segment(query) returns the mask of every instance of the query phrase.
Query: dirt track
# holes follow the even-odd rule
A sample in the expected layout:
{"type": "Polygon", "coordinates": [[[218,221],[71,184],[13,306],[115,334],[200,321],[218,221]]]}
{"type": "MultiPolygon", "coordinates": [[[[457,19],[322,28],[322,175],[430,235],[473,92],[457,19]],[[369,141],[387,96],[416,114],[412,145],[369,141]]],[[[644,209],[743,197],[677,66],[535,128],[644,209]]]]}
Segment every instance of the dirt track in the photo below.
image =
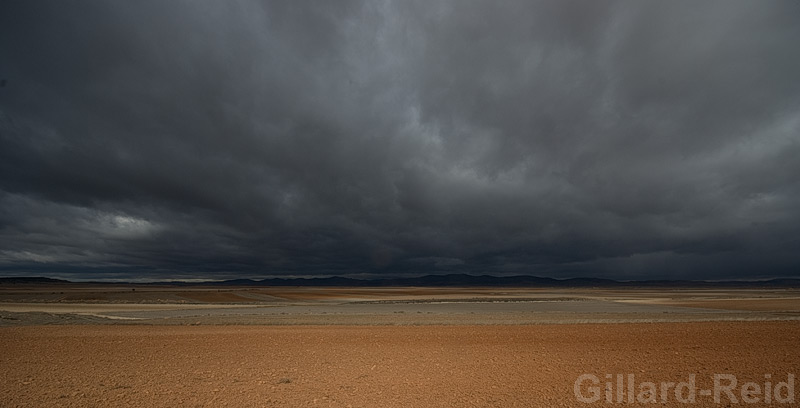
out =
{"type": "MultiPolygon", "coordinates": [[[[0,406],[254,406],[412,407],[489,406],[588,406],[576,401],[572,387],[579,374],[633,373],[643,381],[685,381],[690,373],[697,373],[697,387],[709,387],[713,373],[732,373],[741,381],[763,381],[767,372],[778,378],[800,371],[800,325],[796,322],[717,322],[693,323],[509,326],[302,326],[284,327],[238,326],[188,327],[166,326],[77,326],[0,328],[0,385],[0,406]]],[[[724,406],[698,396],[697,406],[724,406]]]]}

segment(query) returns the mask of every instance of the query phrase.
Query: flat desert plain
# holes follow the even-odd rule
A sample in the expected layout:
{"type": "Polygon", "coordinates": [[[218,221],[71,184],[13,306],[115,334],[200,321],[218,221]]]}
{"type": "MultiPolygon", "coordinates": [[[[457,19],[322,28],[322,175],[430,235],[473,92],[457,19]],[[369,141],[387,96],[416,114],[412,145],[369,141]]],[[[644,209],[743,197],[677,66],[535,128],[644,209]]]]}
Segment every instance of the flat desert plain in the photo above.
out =
{"type": "Polygon", "coordinates": [[[793,289],[741,289],[389,288],[225,287],[70,285],[7,285],[0,288],[0,406],[60,407],[111,406],[171,407],[180,406],[281,407],[285,406],[364,407],[736,406],[798,406],[797,396],[789,401],[800,367],[800,292],[793,289]],[[651,396],[648,383],[656,388],[651,396]]]}

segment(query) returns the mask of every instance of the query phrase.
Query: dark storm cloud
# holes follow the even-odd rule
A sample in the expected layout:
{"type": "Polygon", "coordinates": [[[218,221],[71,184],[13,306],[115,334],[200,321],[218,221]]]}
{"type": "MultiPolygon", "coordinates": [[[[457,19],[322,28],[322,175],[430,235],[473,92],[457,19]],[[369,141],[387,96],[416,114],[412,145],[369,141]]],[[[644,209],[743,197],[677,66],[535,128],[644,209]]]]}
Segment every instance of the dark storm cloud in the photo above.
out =
{"type": "Polygon", "coordinates": [[[717,278],[797,276],[800,263],[800,139],[800,7],[792,1],[732,2],[395,1],[215,2],[28,2],[5,2],[0,9],[0,133],[0,275],[37,274],[72,278],[173,279],[282,275],[392,275],[454,272],[626,278],[717,278]]]}

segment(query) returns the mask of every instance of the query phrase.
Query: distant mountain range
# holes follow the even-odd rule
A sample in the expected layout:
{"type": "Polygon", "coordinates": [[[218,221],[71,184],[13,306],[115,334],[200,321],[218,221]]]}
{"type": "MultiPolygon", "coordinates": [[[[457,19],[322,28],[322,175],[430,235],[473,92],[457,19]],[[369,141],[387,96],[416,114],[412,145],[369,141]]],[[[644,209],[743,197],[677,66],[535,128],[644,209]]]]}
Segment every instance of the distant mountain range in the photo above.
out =
{"type": "MultiPolygon", "coordinates": [[[[399,278],[358,279],[343,277],[311,278],[270,278],[261,280],[237,279],[223,281],[189,282],[176,281],[143,283],[117,282],[80,282],[80,284],[117,284],[195,286],[324,286],[342,287],[396,287],[409,286],[432,287],[478,287],[482,286],[497,287],[800,287],[800,279],[776,279],[760,281],[706,281],[684,280],[654,280],[620,281],[596,278],[581,278],[559,279],[523,275],[502,277],[486,275],[449,274],[447,275],[428,275],[419,277],[399,278]]],[[[0,284],[71,284],[71,281],[41,277],[0,277],[0,284]]]]}

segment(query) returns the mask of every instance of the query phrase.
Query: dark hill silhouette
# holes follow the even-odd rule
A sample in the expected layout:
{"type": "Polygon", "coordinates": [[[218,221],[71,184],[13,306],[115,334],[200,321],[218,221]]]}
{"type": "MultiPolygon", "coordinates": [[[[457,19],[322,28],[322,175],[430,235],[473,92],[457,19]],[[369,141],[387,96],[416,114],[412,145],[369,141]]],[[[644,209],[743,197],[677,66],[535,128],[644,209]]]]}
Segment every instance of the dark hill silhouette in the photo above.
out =
{"type": "Polygon", "coordinates": [[[0,284],[68,284],[72,282],[66,280],[56,279],[44,277],[0,277],[0,284]]]}
{"type": "MultiPolygon", "coordinates": [[[[800,287],[800,279],[787,278],[758,281],[705,281],[683,280],[657,280],[619,281],[608,279],[581,277],[577,278],[561,279],[523,275],[501,277],[488,275],[448,274],[446,275],[429,275],[417,277],[404,277],[365,279],[358,279],[343,277],[307,278],[269,278],[261,280],[243,279],[235,279],[222,281],[190,282],[177,281],[144,283],[143,285],[207,286],[314,286],[391,287],[410,286],[433,287],[592,287],[643,287],[647,288],[676,287],[800,287]]],[[[45,277],[8,277],[0,279],[0,284],[69,284],[73,282],[45,277]]],[[[81,282],[81,284],[117,284],[130,282],[81,282]]]]}

